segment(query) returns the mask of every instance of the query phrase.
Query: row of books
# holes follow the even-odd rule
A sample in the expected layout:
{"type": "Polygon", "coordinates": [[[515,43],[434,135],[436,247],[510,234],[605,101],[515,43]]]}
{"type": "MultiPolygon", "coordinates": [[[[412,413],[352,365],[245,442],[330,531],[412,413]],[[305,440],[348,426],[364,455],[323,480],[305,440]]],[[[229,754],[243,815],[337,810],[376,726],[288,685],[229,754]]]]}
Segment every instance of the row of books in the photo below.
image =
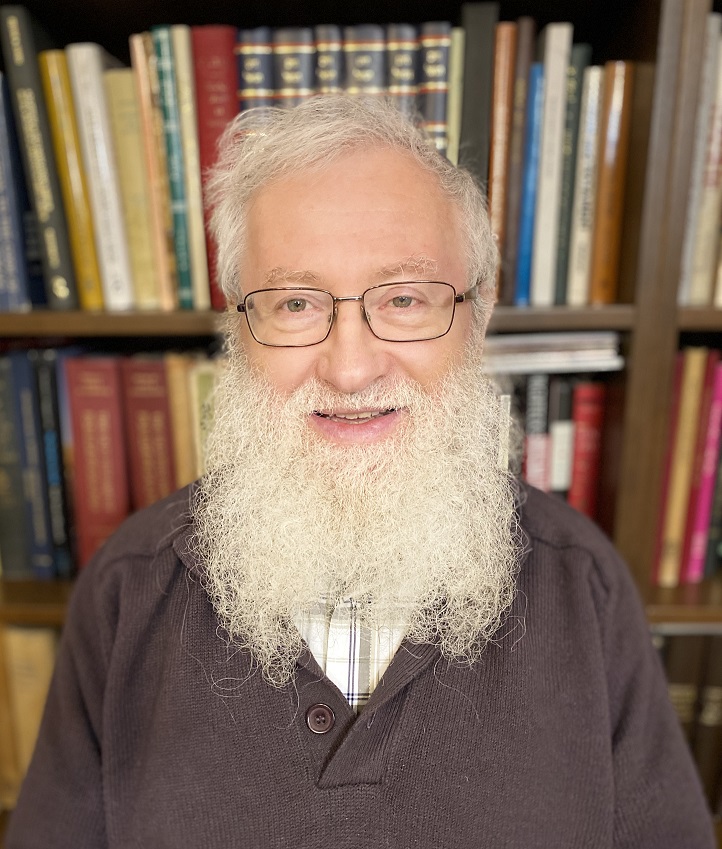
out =
{"type": "Polygon", "coordinates": [[[667,674],[669,696],[677,714],[696,763],[711,810],[718,816],[722,816],[722,636],[705,634],[658,634],[653,635],[667,674]]]}
{"type": "Polygon", "coordinates": [[[159,356],[87,355],[71,349],[51,350],[16,350],[0,357],[0,474],[5,484],[0,488],[0,576],[10,579],[70,577],[133,510],[149,505],[203,474],[203,449],[208,417],[208,400],[218,365],[204,354],[169,352],[159,356]]]}
{"type": "Polygon", "coordinates": [[[722,363],[720,350],[703,347],[689,347],[678,353],[673,378],[673,390],[668,429],[669,435],[663,477],[662,497],[655,556],[654,582],[659,586],[668,587],[697,582],[716,573],[722,564],[722,455],[720,451],[722,428],[722,363]]]}
{"type": "Polygon", "coordinates": [[[678,301],[681,306],[703,307],[708,306],[722,307],[722,243],[720,239],[720,228],[722,224],[722,14],[710,13],[707,18],[701,77],[695,122],[694,144],[691,168],[691,179],[685,223],[680,282],[678,290],[678,301]]]}
{"type": "Polygon", "coordinates": [[[617,297],[624,192],[633,100],[633,65],[620,61],[592,67],[590,45],[574,45],[571,23],[550,23],[537,38],[535,20],[500,21],[497,2],[463,3],[460,27],[444,21],[413,25],[236,29],[232,26],[158,26],[130,37],[131,68],[121,68],[96,44],[71,44],[63,50],[37,50],[30,19],[22,6],[0,6],[1,42],[8,84],[0,128],[0,244],[6,273],[0,276],[0,310],[20,310],[44,303],[52,309],[123,310],[223,307],[223,299],[213,281],[214,247],[204,236],[202,174],[213,163],[219,134],[238,111],[260,104],[290,106],[315,93],[339,90],[391,97],[404,111],[417,110],[441,150],[471,168],[488,189],[489,211],[503,259],[499,282],[500,301],[522,305],[609,303],[617,297]],[[21,229],[26,193],[41,228],[35,238],[21,229]],[[17,184],[25,171],[27,187],[17,184]],[[40,265],[45,286],[38,286],[40,265]]]}

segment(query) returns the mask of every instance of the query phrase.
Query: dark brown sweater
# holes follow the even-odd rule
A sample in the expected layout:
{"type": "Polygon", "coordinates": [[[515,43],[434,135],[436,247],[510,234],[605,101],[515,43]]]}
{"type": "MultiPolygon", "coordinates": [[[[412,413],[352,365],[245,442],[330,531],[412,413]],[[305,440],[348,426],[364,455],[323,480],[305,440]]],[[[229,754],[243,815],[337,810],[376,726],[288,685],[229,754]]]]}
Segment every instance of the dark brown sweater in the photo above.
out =
{"type": "Polygon", "coordinates": [[[300,664],[295,686],[275,691],[253,672],[247,655],[227,648],[217,632],[217,622],[188,553],[187,489],[130,519],[82,575],[74,594],[38,747],[7,836],[7,849],[228,847],[432,847],[436,849],[713,849],[714,839],[699,784],[667,696],[664,679],[633,584],[609,543],[588,522],[558,502],[531,490],[522,514],[531,549],[520,574],[518,599],[502,633],[472,668],[444,662],[433,647],[403,644],[363,713],[358,718],[309,656],[300,664]]]}

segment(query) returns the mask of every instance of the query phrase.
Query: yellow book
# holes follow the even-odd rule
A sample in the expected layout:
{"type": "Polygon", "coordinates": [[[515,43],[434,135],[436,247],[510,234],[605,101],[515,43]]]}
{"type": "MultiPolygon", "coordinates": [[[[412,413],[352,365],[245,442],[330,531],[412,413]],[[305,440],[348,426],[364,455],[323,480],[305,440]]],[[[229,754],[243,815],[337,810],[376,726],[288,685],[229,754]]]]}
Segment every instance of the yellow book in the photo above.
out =
{"type": "Polygon", "coordinates": [[[189,376],[191,367],[198,360],[193,354],[168,352],[164,356],[170,408],[176,477],[176,486],[180,488],[194,481],[197,474],[197,465],[195,459],[195,446],[190,411],[191,406],[189,376]]]}
{"type": "Polygon", "coordinates": [[[213,393],[218,375],[222,365],[220,360],[202,360],[192,365],[189,371],[190,416],[194,450],[195,469],[194,478],[200,477],[205,473],[206,450],[208,436],[212,427],[214,415],[214,402],[213,393]]]}
{"type": "Polygon", "coordinates": [[[38,53],[39,69],[48,113],[54,152],[68,226],[70,245],[80,304],[84,310],[98,311],[103,309],[104,303],[99,267],[96,252],[93,226],[87,184],[83,164],[70,82],[65,54],[63,50],[49,50],[38,53]]]}
{"type": "Polygon", "coordinates": [[[10,702],[10,691],[7,664],[4,651],[3,640],[0,638],[0,807],[10,811],[15,804],[22,779],[18,758],[16,738],[14,727],[13,714],[10,702]]]}
{"type": "Polygon", "coordinates": [[[158,310],[161,306],[154,261],[149,184],[143,168],[139,166],[144,156],[137,88],[133,70],[129,68],[115,68],[106,70],[103,75],[115,152],[117,169],[133,279],[135,306],[141,310],[158,310]]]}

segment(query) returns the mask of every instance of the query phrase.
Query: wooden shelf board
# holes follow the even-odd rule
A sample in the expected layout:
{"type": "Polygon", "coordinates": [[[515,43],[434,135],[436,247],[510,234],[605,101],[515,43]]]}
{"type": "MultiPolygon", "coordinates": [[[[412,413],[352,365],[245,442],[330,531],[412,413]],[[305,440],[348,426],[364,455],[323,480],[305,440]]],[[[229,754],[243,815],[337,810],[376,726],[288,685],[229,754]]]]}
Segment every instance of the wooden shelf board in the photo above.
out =
{"type": "Polygon", "coordinates": [[[674,588],[649,588],[644,595],[647,617],[651,625],[722,625],[722,579],[718,577],[698,584],[686,585],[674,588]]]}
{"type": "Polygon", "coordinates": [[[584,307],[580,308],[560,307],[537,308],[533,307],[510,307],[498,306],[493,313],[490,324],[490,332],[539,332],[601,330],[615,330],[624,331],[632,329],[635,317],[635,308],[631,305],[610,305],[601,307],[584,307]]]}
{"type": "Polygon", "coordinates": [[[63,581],[1,580],[0,585],[0,623],[11,624],[60,627],[64,623],[68,602],[73,585],[72,581],[63,581]]]}
{"type": "Polygon", "coordinates": [[[722,309],[715,309],[711,307],[701,308],[690,308],[686,307],[678,309],[678,327],[680,331],[722,331],[722,309]]]}
{"type": "Polygon", "coordinates": [[[191,311],[132,313],[91,313],[79,311],[67,312],[37,311],[23,313],[0,313],[0,338],[5,337],[71,337],[184,336],[212,336],[219,331],[220,314],[212,311],[191,311]]]}

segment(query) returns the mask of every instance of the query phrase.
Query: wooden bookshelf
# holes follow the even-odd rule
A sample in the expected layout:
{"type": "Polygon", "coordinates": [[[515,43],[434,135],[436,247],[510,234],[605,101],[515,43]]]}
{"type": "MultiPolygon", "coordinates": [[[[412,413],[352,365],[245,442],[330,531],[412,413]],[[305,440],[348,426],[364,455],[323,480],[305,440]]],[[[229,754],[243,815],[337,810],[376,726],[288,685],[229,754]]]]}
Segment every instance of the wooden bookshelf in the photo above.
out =
{"type": "Polygon", "coordinates": [[[64,581],[0,580],[0,624],[61,627],[64,621],[73,584],[69,581],[64,581]]]}

